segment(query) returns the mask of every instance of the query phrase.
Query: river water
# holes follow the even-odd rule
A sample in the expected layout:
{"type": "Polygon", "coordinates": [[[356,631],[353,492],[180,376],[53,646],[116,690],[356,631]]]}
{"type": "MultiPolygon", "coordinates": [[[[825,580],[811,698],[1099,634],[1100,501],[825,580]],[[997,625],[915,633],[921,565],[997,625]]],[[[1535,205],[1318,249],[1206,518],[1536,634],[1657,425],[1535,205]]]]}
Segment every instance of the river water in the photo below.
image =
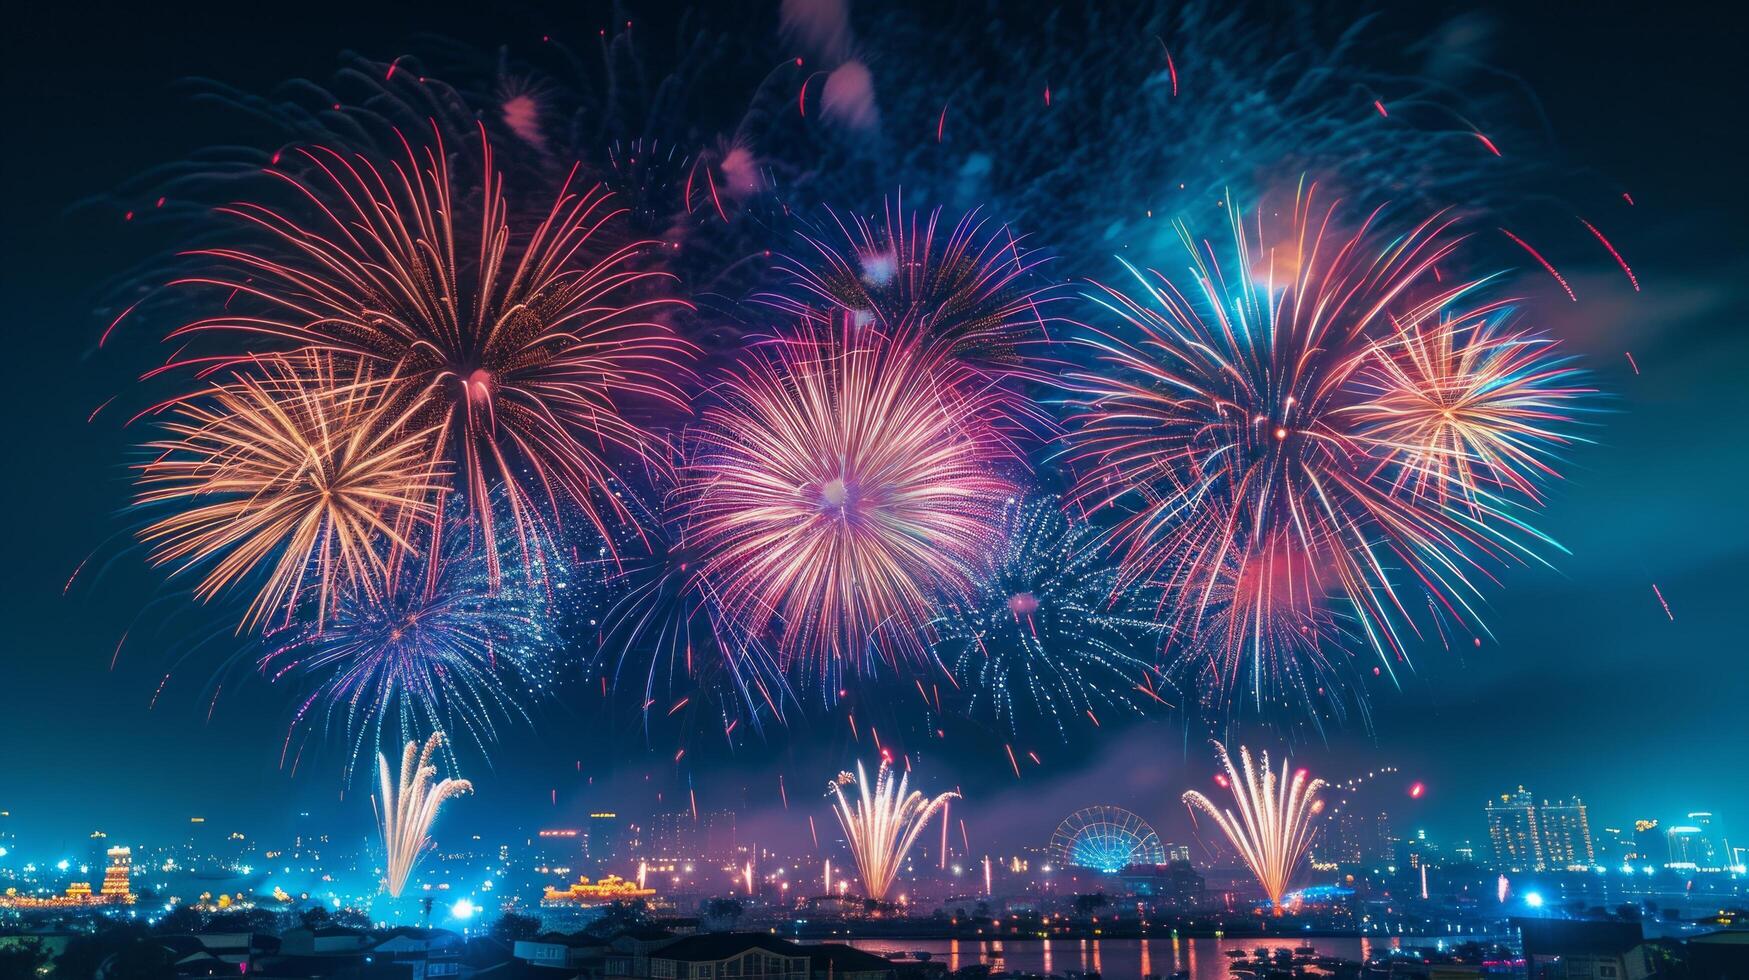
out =
{"type": "MultiPolygon", "coordinates": [[[[951,971],[985,961],[995,970],[1044,974],[1094,971],[1111,980],[1137,980],[1153,973],[1165,979],[1177,970],[1187,970],[1192,980],[1229,980],[1230,949],[1251,953],[1256,947],[1291,949],[1297,946],[1312,946],[1322,955],[1363,962],[1371,953],[1400,946],[1399,939],[1250,937],[1229,939],[1071,939],[939,940],[855,939],[850,945],[880,954],[921,951],[931,953],[931,959],[945,961],[951,971]]],[[[1432,946],[1433,939],[1414,939],[1410,944],[1432,946]]]]}

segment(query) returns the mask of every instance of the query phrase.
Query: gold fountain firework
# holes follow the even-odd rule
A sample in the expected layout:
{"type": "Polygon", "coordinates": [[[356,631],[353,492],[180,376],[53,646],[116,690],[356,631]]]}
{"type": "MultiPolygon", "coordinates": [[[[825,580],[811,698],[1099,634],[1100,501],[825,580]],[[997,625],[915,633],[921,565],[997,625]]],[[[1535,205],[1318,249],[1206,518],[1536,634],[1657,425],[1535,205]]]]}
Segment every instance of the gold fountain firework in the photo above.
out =
{"type": "Polygon", "coordinates": [[[846,834],[868,898],[883,900],[906,856],[933,814],[958,793],[952,791],[927,799],[921,791],[908,791],[908,775],[893,778],[890,761],[883,759],[872,788],[862,762],[857,763],[857,773],[842,772],[828,786],[828,794],[835,798],[835,811],[846,834]],[[854,783],[859,792],[854,804],[843,794],[843,787],[854,783]]]}
{"type": "Polygon", "coordinates": [[[444,739],[443,732],[434,732],[421,749],[417,741],[408,741],[403,752],[397,787],[391,787],[389,762],[385,755],[378,753],[382,808],[379,814],[386,853],[385,888],[392,897],[399,897],[410,875],[430,841],[429,830],[442,804],[452,797],[472,793],[472,783],[465,779],[446,778],[433,783],[437,770],[432,758],[444,739]]]}
{"type": "Polygon", "coordinates": [[[1181,797],[1187,806],[1209,814],[1266,891],[1272,903],[1278,910],[1293,874],[1310,846],[1313,832],[1312,820],[1324,807],[1318,795],[1325,784],[1322,779],[1310,779],[1304,769],[1291,774],[1284,759],[1279,777],[1271,770],[1267,752],[1254,763],[1248,748],[1240,746],[1240,764],[1236,767],[1224,746],[1214,743],[1239,811],[1221,810],[1201,792],[1189,791],[1181,797]]]}

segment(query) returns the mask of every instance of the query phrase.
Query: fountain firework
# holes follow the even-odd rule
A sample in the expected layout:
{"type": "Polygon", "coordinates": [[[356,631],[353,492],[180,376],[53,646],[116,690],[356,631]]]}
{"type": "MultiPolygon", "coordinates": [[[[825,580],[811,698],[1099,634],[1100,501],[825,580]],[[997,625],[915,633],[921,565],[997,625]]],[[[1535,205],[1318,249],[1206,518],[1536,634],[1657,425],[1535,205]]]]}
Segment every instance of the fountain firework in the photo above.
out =
{"type": "Polygon", "coordinates": [[[845,771],[828,784],[828,793],[835,798],[836,813],[845,832],[867,896],[876,901],[883,900],[907,854],[934,813],[959,793],[950,791],[928,799],[921,791],[908,791],[908,774],[894,780],[890,760],[883,758],[873,789],[859,760],[855,776],[845,771]],[[854,804],[844,796],[843,787],[850,784],[858,786],[859,794],[854,804]]]}
{"type": "Polygon", "coordinates": [[[445,739],[442,732],[434,732],[420,749],[418,741],[409,741],[404,748],[397,786],[391,788],[388,759],[379,752],[378,757],[382,799],[379,815],[386,854],[384,885],[390,896],[398,898],[429,841],[429,830],[442,804],[452,797],[472,793],[473,787],[469,780],[447,777],[433,784],[437,769],[432,758],[445,739]]]}
{"type": "Polygon", "coordinates": [[[1325,784],[1322,779],[1311,779],[1303,768],[1291,774],[1284,759],[1279,777],[1271,770],[1267,752],[1254,763],[1248,749],[1241,745],[1239,765],[1235,766],[1224,745],[1214,743],[1225,772],[1225,783],[1232,793],[1239,811],[1222,810],[1200,792],[1190,791],[1182,795],[1186,806],[1207,812],[1266,891],[1273,906],[1279,909],[1290,879],[1310,845],[1313,832],[1312,818],[1323,810],[1318,794],[1325,784]]]}

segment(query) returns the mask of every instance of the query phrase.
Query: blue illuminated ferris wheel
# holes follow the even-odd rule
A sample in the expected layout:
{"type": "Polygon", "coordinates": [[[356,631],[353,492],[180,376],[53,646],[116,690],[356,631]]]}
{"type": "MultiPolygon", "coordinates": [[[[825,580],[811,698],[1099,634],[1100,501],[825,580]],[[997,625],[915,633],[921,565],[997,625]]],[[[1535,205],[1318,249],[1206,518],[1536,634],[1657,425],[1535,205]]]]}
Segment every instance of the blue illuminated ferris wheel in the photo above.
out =
{"type": "Polygon", "coordinates": [[[1050,847],[1053,859],[1060,864],[1114,873],[1130,866],[1164,864],[1166,859],[1163,845],[1153,828],[1136,813],[1116,806],[1102,805],[1076,811],[1057,826],[1050,847]]]}

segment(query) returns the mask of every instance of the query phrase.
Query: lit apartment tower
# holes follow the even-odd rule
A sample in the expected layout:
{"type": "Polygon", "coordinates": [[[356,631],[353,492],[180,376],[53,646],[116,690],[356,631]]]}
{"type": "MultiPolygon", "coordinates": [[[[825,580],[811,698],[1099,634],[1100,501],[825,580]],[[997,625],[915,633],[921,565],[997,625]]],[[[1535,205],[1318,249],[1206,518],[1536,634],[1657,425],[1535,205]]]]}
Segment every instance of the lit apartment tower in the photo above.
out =
{"type": "Polygon", "coordinates": [[[1641,866],[1661,867],[1668,863],[1670,858],[1668,842],[1656,819],[1635,821],[1634,830],[1635,859],[1641,866]]]}
{"type": "Polygon", "coordinates": [[[1546,868],[1534,799],[1521,785],[1515,792],[1501,795],[1498,800],[1490,800],[1486,806],[1489,832],[1497,867],[1512,871],[1542,871],[1546,868]]]}
{"type": "Polygon", "coordinates": [[[126,846],[114,846],[107,849],[107,864],[99,895],[113,901],[131,901],[132,897],[130,884],[131,866],[131,849],[126,846]]]}
{"type": "Polygon", "coordinates": [[[1668,829],[1667,837],[1670,867],[1702,870],[1716,868],[1716,862],[1710,843],[1698,826],[1673,826],[1668,829]]]}
{"type": "Polygon", "coordinates": [[[1687,815],[1689,824],[1697,828],[1700,833],[1701,849],[1703,860],[1696,862],[1702,867],[1719,867],[1730,862],[1726,853],[1715,840],[1713,826],[1713,814],[1709,812],[1692,812],[1687,815]]]}
{"type": "Polygon", "coordinates": [[[1537,824],[1542,844],[1543,861],[1549,869],[1584,870],[1595,865],[1595,853],[1585,805],[1579,798],[1575,797],[1566,802],[1544,803],[1537,812],[1537,824]]]}

